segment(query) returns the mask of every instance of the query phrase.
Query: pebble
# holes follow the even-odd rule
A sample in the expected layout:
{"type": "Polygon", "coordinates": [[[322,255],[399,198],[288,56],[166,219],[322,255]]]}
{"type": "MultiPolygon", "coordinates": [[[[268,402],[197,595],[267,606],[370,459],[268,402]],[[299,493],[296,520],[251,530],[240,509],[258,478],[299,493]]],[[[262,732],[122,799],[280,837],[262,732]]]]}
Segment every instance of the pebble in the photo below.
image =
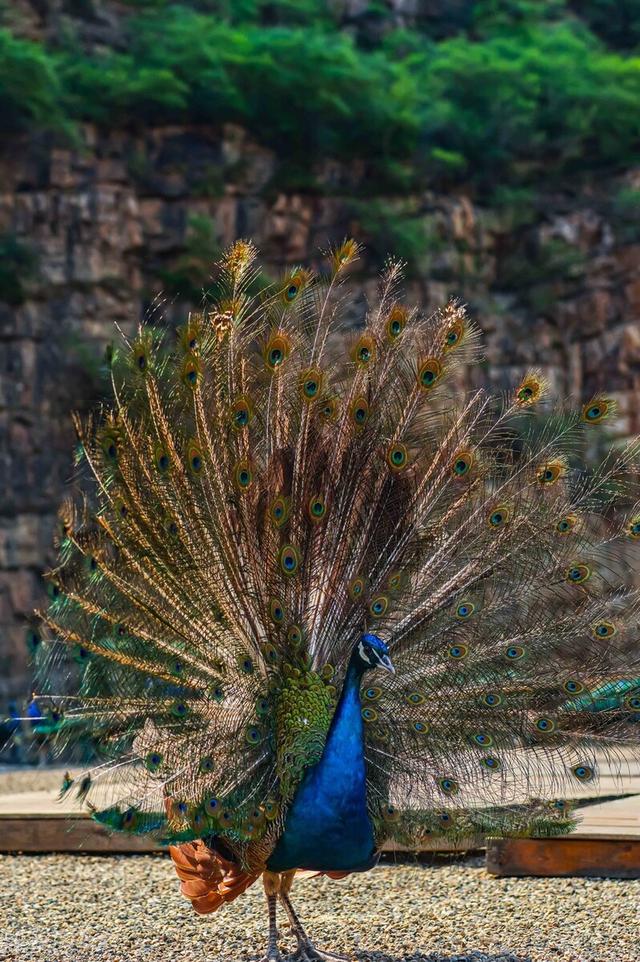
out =
{"type": "MultiPolygon", "coordinates": [[[[492,878],[485,871],[482,857],[463,860],[379,865],[375,870],[340,881],[319,878],[299,880],[293,888],[293,901],[311,937],[322,948],[345,954],[359,962],[637,962],[640,957],[640,880],[492,878]]],[[[198,917],[179,893],[176,878],[168,856],[0,855],[0,962],[241,962],[263,958],[266,941],[266,911],[260,882],[215,915],[198,917]]],[[[294,938],[280,917],[281,952],[294,950],[294,938]]]]}

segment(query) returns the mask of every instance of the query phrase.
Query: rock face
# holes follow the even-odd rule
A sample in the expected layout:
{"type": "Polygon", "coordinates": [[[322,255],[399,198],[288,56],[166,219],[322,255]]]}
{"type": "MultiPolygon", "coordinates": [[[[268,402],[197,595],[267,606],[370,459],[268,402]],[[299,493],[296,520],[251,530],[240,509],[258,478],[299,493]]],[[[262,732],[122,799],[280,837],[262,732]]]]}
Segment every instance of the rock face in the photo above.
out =
{"type": "MultiPolygon", "coordinates": [[[[205,282],[217,249],[239,236],[252,236],[262,253],[267,270],[275,277],[287,264],[317,261],[319,248],[353,233],[373,250],[357,283],[372,286],[377,263],[396,238],[411,235],[409,297],[434,308],[453,293],[464,299],[485,332],[487,365],[470,376],[502,388],[531,364],[544,368],[556,394],[584,398],[604,387],[618,398],[620,414],[613,431],[624,437],[640,430],[640,231],[632,218],[613,209],[611,197],[632,197],[640,184],[640,170],[595,191],[544,198],[536,210],[488,209],[466,196],[426,194],[401,201],[374,197],[356,206],[338,191],[305,195],[278,188],[277,159],[235,127],[220,131],[185,128],[150,129],[141,134],[114,131],[107,135],[86,127],[84,150],[63,150],[35,140],[12,144],[0,158],[0,236],[12,274],[0,294],[0,713],[9,700],[30,691],[24,638],[32,609],[45,598],[40,574],[53,560],[52,537],[56,508],[71,470],[73,440],[69,411],[90,407],[103,393],[99,361],[117,323],[127,331],[138,321],[161,288],[194,297],[205,282]]],[[[320,183],[347,183],[340,170],[329,163],[317,173],[320,183]]],[[[177,300],[165,307],[171,321],[185,315],[189,301],[177,300]]]]}

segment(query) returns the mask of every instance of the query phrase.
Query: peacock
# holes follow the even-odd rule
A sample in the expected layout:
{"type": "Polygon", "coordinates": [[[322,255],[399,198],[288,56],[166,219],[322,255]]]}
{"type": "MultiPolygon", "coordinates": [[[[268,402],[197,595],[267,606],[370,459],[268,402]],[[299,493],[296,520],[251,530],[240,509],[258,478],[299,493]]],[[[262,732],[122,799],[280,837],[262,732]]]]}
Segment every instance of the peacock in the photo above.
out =
{"type": "Polygon", "coordinates": [[[348,238],[318,257],[314,270],[298,266],[276,282],[261,273],[253,244],[239,239],[222,255],[210,293],[177,331],[164,321],[159,300],[131,336],[120,332],[106,359],[114,397],[87,420],[75,417],[77,484],[59,512],[58,563],[47,575],[50,603],[30,637],[38,665],[38,727],[58,748],[90,756],[86,770],[64,779],[60,795],[75,793],[108,830],[147,834],[169,848],[184,895],[200,915],[213,912],[262,877],[268,906],[267,962],[280,962],[276,913],[279,902],[297,940],[296,962],[339,958],[314,948],[292,906],[289,894],[297,872],[341,877],[373,868],[385,842],[416,848],[431,839],[478,839],[490,834],[561,834],[573,826],[572,787],[596,780],[603,757],[619,767],[640,736],[639,592],[628,579],[640,546],[639,444],[615,444],[594,469],[583,466],[602,445],[600,426],[615,414],[614,398],[599,392],[582,406],[552,406],[543,372],[528,370],[501,396],[465,386],[480,355],[480,332],[456,299],[429,315],[402,296],[403,263],[388,259],[359,329],[352,322],[358,243],[348,238]]]}

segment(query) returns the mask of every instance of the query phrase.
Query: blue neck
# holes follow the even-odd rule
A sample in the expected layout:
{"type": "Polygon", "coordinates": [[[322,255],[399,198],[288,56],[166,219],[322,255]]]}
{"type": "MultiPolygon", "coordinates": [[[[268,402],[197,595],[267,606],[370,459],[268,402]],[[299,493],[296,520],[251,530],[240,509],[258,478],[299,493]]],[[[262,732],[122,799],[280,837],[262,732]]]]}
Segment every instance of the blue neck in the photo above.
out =
{"type": "Polygon", "coordinates": [[[350,661],[339,701],[334,714],[327,737],[323,757],[339,757],[343,769],[361,772],[364,779],[365,768],[364,761],[364,729],[361,711],[360,686],[365,669],[360,660],[353,655],[350,661]]]}
{"type": "Polygon", "coordinates": [[[364,756],[364,727],[361,713],[360,688],[364,667],[357,656],[350,661],[339,701],[332,720],[322,756],[318,763],[307,770],[291,805],[286,819],[283,833],[267,863],[272,871],[281,871],[296,868],[355,871],[364,870],[373,864],[375,846],[372,825],[367,811],[366,770],[364,756]]]}

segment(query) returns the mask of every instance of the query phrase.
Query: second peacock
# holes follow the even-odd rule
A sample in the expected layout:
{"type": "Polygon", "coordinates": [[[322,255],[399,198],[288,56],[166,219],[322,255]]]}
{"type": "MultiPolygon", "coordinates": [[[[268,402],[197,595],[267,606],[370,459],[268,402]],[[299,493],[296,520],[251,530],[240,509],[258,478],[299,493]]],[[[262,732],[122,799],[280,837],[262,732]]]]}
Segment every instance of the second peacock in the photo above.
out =
{"type": "Polygon", "coordinates": [[[347,331],[349,277],[359,249],[351,240],[330,251],[325,275],[298,268],[280,282],[264,287],[251,243],[238,241],[220,263],[216,293],[174,336],[152,316],[109,357],[114,398],[86,425],[77,421],[79,494],[60,511],[59,565],[52,572],[44,641],[38,647],[42,724],[61,750],[78,741],[97,755],[92,767],[62,786],[87,801],[96,819],[113,830],[151,834],[169,847],[185,894],[199,913],[212,912],[263,876],[269,911],[267,962],[279,962],[275,909],[279,900],[296,935],[298,962],[333,958],[312,946],[288,898],[295,873],[304,870],[339,876],[372,868],[383,843],[392,839],[417,848],[426,838],[568,832],[574,819],[563,798],[640,740],[639,596],[623,576],[637,561],[640,532],[637,444],[614,449],[600,466],[586,471],[580,461],[615,408],[612,399],[601,393],[576,410],[550,410],[543,375],[531,370],[504,398],[462,388],[479,350],[478,332],[455,301],[430,317],[401,299],[401,265],[389,261],[361,331],[347,331]]]}

